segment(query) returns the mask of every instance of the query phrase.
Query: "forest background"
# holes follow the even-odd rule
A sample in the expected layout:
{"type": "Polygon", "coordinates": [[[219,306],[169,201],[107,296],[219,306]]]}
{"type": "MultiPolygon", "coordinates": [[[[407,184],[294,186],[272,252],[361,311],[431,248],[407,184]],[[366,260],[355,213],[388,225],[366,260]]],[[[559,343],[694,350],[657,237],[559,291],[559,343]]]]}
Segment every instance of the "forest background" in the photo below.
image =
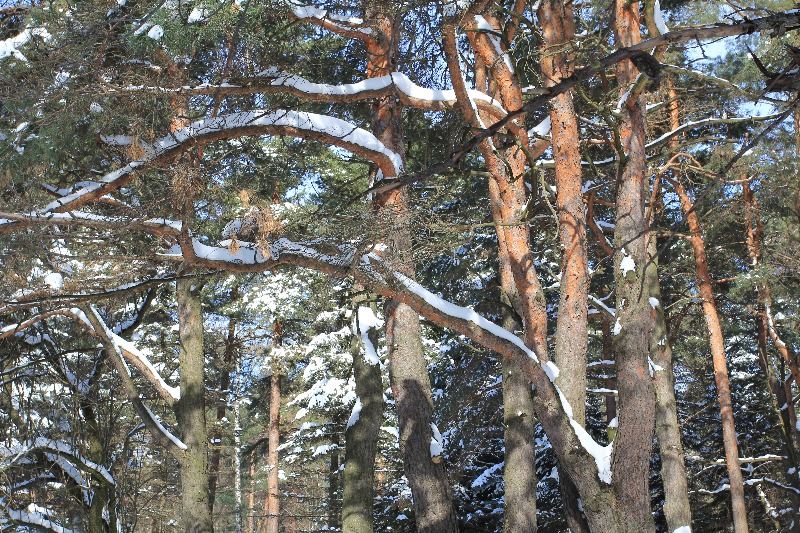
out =
{"type": "Polygon", "coordinates": [[[0,14],[0,531],[428,531],[799,531],[800,525],[798,254],[800,250],[800,76],[800,13],[790,2],[591,1],[302,2],[298,0],[5,1],[0,14]]]}

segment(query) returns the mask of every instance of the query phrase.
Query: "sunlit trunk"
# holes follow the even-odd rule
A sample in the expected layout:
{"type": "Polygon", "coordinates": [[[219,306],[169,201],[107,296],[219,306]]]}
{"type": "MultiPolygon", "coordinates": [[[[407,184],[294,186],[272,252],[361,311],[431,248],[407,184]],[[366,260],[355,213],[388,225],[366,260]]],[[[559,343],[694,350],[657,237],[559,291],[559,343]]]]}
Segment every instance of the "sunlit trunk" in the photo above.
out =
{"type": "Polygon", "coordinates": [[[728,472],[733,514],[734,530],[738,533],[748,532],[747,511],[745,505],[742,473],[740,468],[738,447],[725,351],[721,325],[714,297],[704,244],[698,215],[683,186],[678,180],[674,184],[689,226],[690,234],[688,238],[694,252],[696,273],[705,318],[708,328],[715,380],[720,408],[724,447],[728,472]]]}

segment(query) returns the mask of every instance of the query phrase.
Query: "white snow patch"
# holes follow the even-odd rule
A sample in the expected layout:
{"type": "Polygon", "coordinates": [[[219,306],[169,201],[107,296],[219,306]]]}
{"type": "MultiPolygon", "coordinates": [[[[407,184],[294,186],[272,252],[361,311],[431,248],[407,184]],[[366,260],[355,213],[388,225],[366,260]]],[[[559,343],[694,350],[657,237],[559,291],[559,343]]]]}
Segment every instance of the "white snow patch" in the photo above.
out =
{"type": "Polygon", "coordinates": [[[432,436],[430,446],[430,454],[432,458],[439,457],[443,454],[443,440],[441,435],[437,427],[433,422],[430,425],[432,432],[432,436]]]}
{"type": "Polygon", "coordinates": [[[357,317],[360,336],[365,348],[365,352],[364,357],[366,362],[373,366],[380,365],[380,359],[377,354],[376,348],[372,343],[368,334],[370,329],[377,330],[383,326],[383,321],[377,317],[375,315],[370,307],[362,306],[358,308],[357,317]]]}
{"type": "Polygon", "coordinates": [[[357,398],[355,403],[350,417],[347,423],[346,429],[348,429],[356,424],[360,418],[360,414],[363,406],[360,398],[357,398]]]}
{"type": "Polygon", "coordinates": [[[624,278],[628,272],[635,272],[636,268],[635,262],[633,258],[627,254],[623,248],[623,258],[620,263],[619,267],[622,275],[624,278]]]}
{"type": "Polygon", "coordinates": [[[659,0],[655,0],[654,9],[654,21],[657,28],[660,34],[665,34],[669,32],[669,30],[665,23],[663,13],[661,9],[659,0]]]}
{"type": "Polygon", "coordinates": [[[194,7],[187,19],[187,24],[192,24],[204,21],[210,16],[207,9],[203,7],[194,7]]]}
{"type": "Polygon", "coordinates": [[[60,290],[63,286],[64,282],[63,277],[60,273],[52,272],[47,275],[44,279],[45,284],[49,286],[52,290],[60,290]]]}
{"type": "Polygon", "coordinates": [[[164,29],[159,25],[155,25],[147,32],[147,36],[152,39],[157,41],[161,39],[164,34],[164,29]]]}
{"type": "MultiPolygon", "coordinates": [[[[691,530],[690,526],[682,526],[680,527],[675,529],[672,533],[691,533],[692,530],[691,530]]],[[[656,0],[656,5],[658,5],[658,0],[656,0]]]]}
{"type": "Polygon", "coordinates": [[[550,135],[552,126],[551,118],[548,114],[548,116],[535,126],[528,131],[529,136],[546,137],[550,135]]]}
{"type": "Polygon", "coordinates": [[[615,322],[614,329],[613,327],[612,333],[614,336],[618,335],[621,331],[622,330],[622,326],[618,317],[615,322]]]}
{"type": "Polygon", "coordinates": [[[654,378],[654,372],[664,371],[664,368],[655,363],[648,355],[648,360],[650,376],[654,378]]]}
{"type": "Polygon", "coordinates": [[[485,485],[491,476],[496,472],[503,469],[505,465],[504,461],[490,467],[485,470],[475,479],[471,485],[472,488],[477,488],[477,487],[485,485]]]}
{"type": "Polygon", "coordinates": [[[650,306],[654,309],[656,309],[658,307],[660,303],[658,299],[654,297],[649,297],[648,299],[650,306]]]}

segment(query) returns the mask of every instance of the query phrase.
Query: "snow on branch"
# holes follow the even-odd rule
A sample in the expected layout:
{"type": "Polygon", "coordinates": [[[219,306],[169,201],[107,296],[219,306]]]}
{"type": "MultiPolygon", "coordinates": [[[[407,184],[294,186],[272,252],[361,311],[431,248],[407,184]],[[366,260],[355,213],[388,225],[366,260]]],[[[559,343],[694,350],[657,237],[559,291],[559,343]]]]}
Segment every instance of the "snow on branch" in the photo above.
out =
{"type": "MultiPolygon", "coordinates": [[[[559,449],[580,449],[593,458],[596,465],[593,473],[601,482],[610,483],[613,443],[605,446],[596,442],[580,424],[573,419],[571,407],[555,382],[559,372],[558,367],[526,346],[520,338],[468,308],[455,305],[428,291],[416,282],[393,269],[374,252],[357,257],[353,246],[339,246],[339,255],[331,255],[314,248],[322,242],[297,243],[283,237],[270,246],[270,259],[250,247],[244,256],[241,250],[233,255],[227,248],[207,246],[194,240],[172,248],[163,258],[206,268],[245,272],[265,272],[282,265],[293,265],[309,268],[341,278],[353,275],[359,283],[384,296],[393,298],[411,307],[426,318],[467,336],[487,348],[514,359],[531,378],[537,390],[535,398],[544,424],[549,427],[559,449]]],[[[576,468],[585,468],[581,463],[575,462],[576,468]]]]}
{"type": "Polygon", "coordinates": [[[20,213],[0,212],[0,233],[4,226],[12,225],[16,226],[53,225],[67,226],[71,225],[104,229],[124,227],[130,229],[144,229],[156,235],[177,235],[181,232],[182,222],[164,218],[144,219],[135,219],[124,217],[116,217],[104,216],[81,211],[73,211],[62,213],[55,213],[51,211],[44,211],[40,212],[20,213]]]}
{"type": "MultiPolygon", "coordinates": [[[[312,82],[294,74],[281,71],[273,67],[264,70],[253,77],[232,79],[231,83],[211,84],[205,83],[192,86],[171,87],[149,86],[127,86],[110,88],[109,92],[150,92],[191,96],[196,95],[212,95],[216,96],[277,93],[290,94],[310,101],[332,103],[349,103],[395,95],[404,105],[425,110],[443,110],[455,104],[456,98],[453,89],[432,89],[419,86],[401,72],[397,72],[348,84],[329,84],[312,82]]],[[[501,118],[507,114],[501,103],[486,94],[476,90],[470,90],[470,95],[479,107],[497,118],[501,118]]],[[[101,141],[112,146],[127,146],[135,142],[130,136],[109,135],[101,137],[101,141]]],[[[150,146],[138,140],[139,147],[146,152],[150,150],[150,146]]]]}
{"type": "Polygon", "coordinates": [[[779,118],[781,114],[769,114],[771,115],[730,118],[711,118],[684,123],[675,129],[665,133],[654,140],[647,144],[645,148],[649,150],[660,147],[676,136],[688,130],[705,126],[726,124],[754,123],[767,121],[779,118]]]}
{"type": "MultiPolygon", "coordinates": [[[[40,451],[54,455],[58,455],[80,464],[83,468],[91,472],[95,478],[103,481],[111,486],[115,486],[116,482],[106,467],[92,461],[75,450],[68,444],[62,441],[55,441],[41,436],[33,440],[9,445],[0,445],[0,466],[5,468],[17,462],[28,454],[40,451]]],[[[62,467],[65,471],[69,475],[80,485],[85,484],[77,481],[84,478],[73,469],[68,472],[66,468],[62,467]],[[77,477],[72,476],[77,473],[77,477]]]]}
{"type": "Polygon", "coordinates": [[[364,24],[364,20],[358,17],[340,15],[332,13],[328,10],[305,4],[296,0],[284,0],[285,4],[290,8],[290,12],[293,17],[319,26],[327,30],[346,37],[355,38],[363,40],[369,38],[372,34],[372,29],[364,24]]]}
{"type": "Polygon", "coordinates": [[[216,117],[197,121],[175,131],[152,144],[143,157],[107,174],[97,182],[86,186],[45,206],[39,213],[62,212],[76,209],[125,185],[133,179],[136,172],[164,161],[193,146],[198,142],[207,142],[245,136],[284,135],[325,142],[348,150],[375,163],[387,178],[396,176],[403,171],[403,162],[400,155],[390,150],[371,133],[348,122],[334,117],[312,113],[289,110],[267,111],[263,109],[220,115],[216,117]]]}
{"type": "MultiPolygon", "coordinates": [[[[455,91],[451,89],[445,90],[424,88],[416,84],[402,72],[394,72],[388,75],[367,79],[357,83],[336,85],[314,83],[298,76],[270,68],[260,73],[259,77],[272,78],[270,86],[283,88],[298,96],[311,98],[315,96],[330,97],[325,101],[352,101],[353,97],[366,98],[374,98],[384,96],[393,90],[405,105],[432,110],[453,106],[456,101],[455,91]]],[[[469,90],[470,97],[494,114],[503,116],[507,113],[500,103],[486,94],[476,90],[469,90]]]]}
{"type": "Polygon", "coordinates": [[[180,388],[171,386],[165,381],[146,355],[137,348],[133,343],[122,338],[110,329],[93,306],[87,307],[92,314],[89,319],[93,325],[100,326],[94,330],[99,335],[112,343],[118,356],[125,359],[129,363],[136,367],[156,389],[161,397],[171,405],[180,399],[180,388]]]}
{"type": "Polygon", "coordinates": [[[62,526],[58,523],[50,519],[47,514],[48,510],[31,503],[26,510],[17,510],[13,509],[6,504],[4,498],[0,498],[0,505],[10,520],[22,526],[33,526],[38,529],[41,529],[55,533],[76,533],[76,530],[70,529],[62,526]]]}

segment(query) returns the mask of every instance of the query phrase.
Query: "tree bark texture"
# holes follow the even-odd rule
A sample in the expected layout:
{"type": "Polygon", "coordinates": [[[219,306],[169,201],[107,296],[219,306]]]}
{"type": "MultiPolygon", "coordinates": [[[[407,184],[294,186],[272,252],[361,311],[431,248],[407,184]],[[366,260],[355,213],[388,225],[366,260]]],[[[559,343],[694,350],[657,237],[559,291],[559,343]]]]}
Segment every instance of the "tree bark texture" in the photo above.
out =
{"type": "MultiPolygon", "coordinates": [[[[280,444],[280,418],[281,396],[280,371],[280,361],[273,361],[272,374],[270,378],[270,391],[267,469],[268,473],[267,486],[267,494],[265,502],[265,533],[278,533],[280,521],[279,484],[279,463],[278,448],[280,444]]],[[[282,323],[277,321],[274,325],[273,342],[275,347],[282,345],[282,323]]]]}
{"type": "Polygon", "coordinates": [[[175,411],[182,442],[186,445],[181,462],[182,514],[185,532],[200,533],[214,532],[209,502],[208,465],[208,441],[205,414],[204,332],[199,283],[191,278],[182,278],[177,281],[177,297],[180,345],[179,349],[180,383],[181,397],[175,404],[175,411]]]}
{"type": "Polygon", "coordinates": [[[681,431],[677,413],[677,407],[675,394],[671,344],[669,340],[662,299],[658,274],[657,240],[653,235],[648,244],[649,252],[645,276],[649,294],[656,300],[651,304],[654,327],[651,348],[651,358],[654,362],[653,373],[656,403],[656,434],[661,458],[661,475],[665,493],[664,512],[669,532],[684,526],[690,527],[692,518],[688,492],[688,484],[685,467],[685,459],[681,439],[681,431]]]}
{"type": "Polygon", "coordinates": [[[708,326],[715,381],[720,408],[724,447],[729,479],[735,533],[746,533],[748,529],[742,474],[739,461],[739,455],[726,358],[721,325],[714,297],[704,244],[698,215],[683,186],[678,180],[673,183],[687,220],[690,232],[689,241],[694,252],[696,272],[705,320],[708,326]]]}
{"type": "MultiPolygon", "coordinates": [[[[421,532],[453,532],[458,531],[449,482],[442,462],[433,462],[430,452],[432,435],[433,405],[431,386],[423,353],[418,314],[405,304],[387,299],[384,310],[389,356],[389,372],[391,385],[397,408],[400,436],[400,448],[403,459],[405,473],[412,491],[417,530],[421,532]]],[[[409,216],[403,189],[399,188],[376,196],[377,213],[393,230],[386,241],[388,263],[413,280],[414,264],[411,246],[413,240],[409,228],[409,216]]],[[[373,36],[366,41],[367,55],[367,78],[387,75],[395,69],[398,56],[399,23],[384,4],[368,7],[365,17],[372,27],[373,36]]],[[[372,106],[372,133],[389,149],[405,158],[402,119],[402,108],[394,98],[379,98],[372,106]]]]}
{"type": "MultiPolygon", "coordinates": [[[[219,398],[218,402],[216,417],[218,422],[226,416],[228,391],[231,381],[232,364],[234,355],[236,338],[236,319],[230,318],[226,337],[223,364],[220,369],[219,390],[223,397],[219,398]]],[[[212,515],[216,496],[216,491],[219,474],[219,470],[221,458],[220,435],[219,431],[214,431],[212,439],[213,445],[213,449],[210,462],[209,472],[209,504],[212,515]]],[[[238,293],[238,287],[234,287],[233,293],[238,293]]]]}
{"type": "MultiPolygon", "coordinates": [[[[365,359],[363,344],[354,336],[351,345],[356,393],[361,406],[361,410],[357,421],[346,429],[345,437],[346,441],[342,512],[342,530],[346,533],[370,533],[374,530],[373,514],[375,463],[379,433],[384,411],[383,389],[380,366],[371,364],[365,359]]],[[[377,347],[377,331],[370,329],[367,334],[372,345],[377,347]]],[[[358,324],[359,332],[362,326],[358,324]]]]}
{"type": "MultiPolygon", "coordinates": [[[[616,297],[616,322],[612,332],[617,372],[618,406],[618,425],[612,460],[612,475],[617,507],[619,531],[642,532],[656,529],[651,515],[648,478],[655,418],[654,390],[648,363],[652,330],[648,295],[642,283],[647,256],[647,222],[645,214],[647,191],[645,144],[645,108],[642,99],[629,93],[638,73],[631,61],[623,61],[617,65],[616,75],[620,90],[621,102],[618,126],[623,152],[617,175],[616,224],[614,233],[616,297]]],[[[617,46],[632,46],[640,41],[639,3],[626,0],[617,0],[615,8],[615,37],[617,46]]]]}
{"type": "MultiPolygon", "coordinates": [[[[580,425],[585,425],[585,415],[587,376],[586,357],[588,346],[588,272],[586,230],[586,215],[582,192],[581,155],[577,120],[571,92],[564,92],[550,101],[551,136],[556,180],[559,237],[562,253],[559,303],[556,327],[555,361],[561,371],[557,383],[573,410],[573,417],[580,425]]],[[[556,0],[545,0],[539,5],[538,16],[543,38],[541,68],[546,87],[552,87],[573,73],[567,49],[574,36],[572,4],[556,0]]],[[[561,490],[568,524],[573,532],[588,532],[588,526],[577,503],[577,490],[568,474],[562,470],[560,477],[561,490]]]]}
{"type": "MultiPolygon", "coordinates": [[[[535,417],[530,379],[515,362],[504,358],[501,362],[504,418],[504,444],[505,448],[504,487],[505,510],[504,515],[504,533],[533,532],[537,531],[536,502],[537,483],[535,455],[535,417]]],[[[510,311],[506,311],[503,326],[513,332],[517,325],[510,315],[510,311]]]]}

